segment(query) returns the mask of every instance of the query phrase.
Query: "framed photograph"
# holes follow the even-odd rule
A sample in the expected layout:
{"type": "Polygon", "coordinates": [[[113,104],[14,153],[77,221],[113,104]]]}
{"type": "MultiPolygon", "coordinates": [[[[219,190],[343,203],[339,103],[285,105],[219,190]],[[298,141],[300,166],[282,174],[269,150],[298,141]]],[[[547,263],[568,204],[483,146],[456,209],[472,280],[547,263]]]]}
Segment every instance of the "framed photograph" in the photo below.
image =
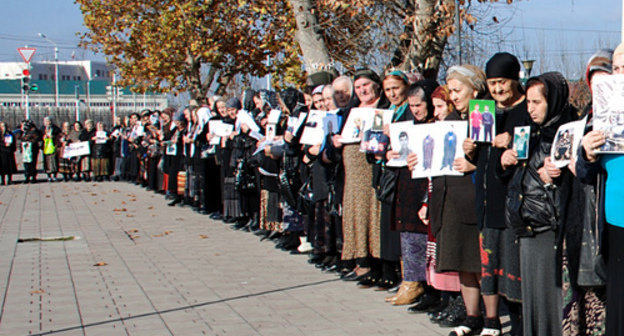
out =
{"type": "Polygon", "coordinates": [[[592,81],[593,115],[593,129],[603,131],[606,138],[606,142],[597,152],[605,154],[613,153],[624,154],[624,75],[613,75],[609,76],[601,76],[595,77],[592,81]]]}
{"type": "Polygon", "coordinates": [[[513,147],[516,151],[518,155],[517,158],[519,160],[524,160],[528,158],[529,150],[530,126],[520,126],[518,127],[514,127],[513,147]]]}
{"type": "Polygon", "coordinates": [[[470,100],[469,105],[469,123],[470,121],[469,135],[471,139],[477,142],[486,142],[491,143],[496,135],[495,132],[495,116],[496,118],[495,104],[495,100],[470,100]]]}
{"type": "Polygon", "coordinates": [[[383,131],[383,125],[392,123],[393,110],[385,110],[370,108],[352,108],[345,123],[345,125],[341,134],[343,143],[357,143],[361,141],[365,132],[374,127],[376,131],[380,130],[383,131]]]}
{"type": "Polygon", "coordinates": [[[566,167],[576,155],[579,146],[583,136],[587,118],[582,118],[584,119],[567,123],[559,127],[555,136],[551,149],[551,161],[559,168],[566,167]]]}

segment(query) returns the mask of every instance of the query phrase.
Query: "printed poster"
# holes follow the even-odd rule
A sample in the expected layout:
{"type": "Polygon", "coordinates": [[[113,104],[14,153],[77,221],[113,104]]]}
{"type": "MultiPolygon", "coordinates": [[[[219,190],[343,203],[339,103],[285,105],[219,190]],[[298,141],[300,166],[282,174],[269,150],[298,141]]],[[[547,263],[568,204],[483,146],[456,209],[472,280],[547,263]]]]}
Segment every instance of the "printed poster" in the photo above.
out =
{"type": "Polygon", "coordinates": [[[325,133],[323,127],[323,120],[326,115],[326,111],[315,110],[311,110],[308,117],[303,130],[302,135],[300,139],[300,143],[306,145],[318,145],[322,143],[325,137],[325,133]]]}
{"type": "Polygon", "coordinates": [[[90,148],[89,143],[88,141],[84,141],[82,142],[75,142],[70,144],[65,147],[63,154],[63,158],[69,158],[79,156],[89,155],[90,153],[90,148]]]}
{"type": "Polygon", "coordinates": [[[575,157],[579,146],[583,136],[587,117],[583,118],[583,119],[561,125],[557,131],[555,138],[551,147],[551,161],[559,168],[565,167],[570,163],[571,159],[575,157]]]}
{"type": "Polygon", "coordinates": [[[606,142],[597,152],[606,154],[611,153],[624,153],[624,75],[611,75],[609,76],[601,76],[595,77],[592,81],[593,115],[593,129],[605,132],[606,142]]]}
{"type": "Polygon", "coordinates": [[[342,132],[342,142],[346,144],[353,143],[357,143],[361,141],[367,131],[371,129],[376,130],[383,130],[383,125],[392,123],[393,110],[388,110],[369,108],[353,108],[350,112],[342,132]]]}
{"type": "Polygon", "coordinates": [[[418,163],[412,171],[412,178],[420,178],[447,175],[463,175],[452,168],[455,159],[464,157],[462,145],[467,136],[466,135],[467,121],[442,121],[431,124],[426,124],[414,125],[409,133],[409,142],[411,151],[417,155],[418,159],[418,163]]]}
{"type": "Polygon", "coordinates": [[[416,125],[411,121],[406,121],[404,122],[398,122],[390,124],[389,128],[390,132],[390,143],[393,150],[399,153],[400,157],[389,160],[386,165],[390,167],[407,167],[407,158],[411,151],[409,144],[409,137],[410,129],[416,125]]]}
{"type": "Polygon", "coordinates": [[[496,135],[495,132],[495,116],[496,118],[495,104],[495,100],[470,100],[469,105],[469,120],[470,124],[469,133],[470,138],[476,142],[486,142],[491,143],[496,135]]]}

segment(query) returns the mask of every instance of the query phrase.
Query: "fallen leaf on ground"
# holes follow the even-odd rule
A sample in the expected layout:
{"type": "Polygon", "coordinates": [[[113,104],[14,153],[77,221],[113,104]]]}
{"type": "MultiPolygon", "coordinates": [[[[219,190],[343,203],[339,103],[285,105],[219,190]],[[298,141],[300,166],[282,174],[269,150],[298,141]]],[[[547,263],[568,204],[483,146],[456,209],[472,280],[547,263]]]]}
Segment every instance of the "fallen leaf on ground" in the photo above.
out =
{"type": "Polygon", "coordinates": [[[135,216],[131,214],[127,214],[127,217],[133,217],[135,216]]]}
{"type": "Polygon", "coordinates": [[[118,212],[124,212],[128,210],[125,208],[114,208],[113,211],[118,212]]]}
{"type": "Polygon", "coordinates": [[[96,196],[99,194],[95,193],[91,193],[91,196],[96,196]]]}
{"type": "Polygon", "coordinates": [[[184,218],[177,218],[174,220],[179,221],[184,221],[184,218]]]}
{"type": "Polygon", "coordinates": [[[155,234],[157,235],[152,235],[152,237],[163,237],[163,234],[155,234]]]}
{"type": "Polygon", "coordinates": [[[115,189],[113,189],[112,192],[119,192],[119,190],[115,189]]]}
{"type": "Polygon", "coordinates": [[[198,236],[202,239],[206,239],[210,237],[209,236],[201,234],[198,236]]]}
{"type": "Polygon", "coordinates": [[[172,231],[168,230],[163,233],[166,235],[168,235],[174,231],[172,231]]]}
{"type": "Polygon", "coordinates": [[[121,204],[128,204],[124,201],[122,201],[121,204]]]}
{"type": "Polygon", "coordinates": [[[99,262],[97,263],[92,266],[101,267],[99,266],[104,266],[109,265],[105,262],[99,262]]]}
{"type": "Polygon", "coordinates": [[[130,199],[129,201],[134,202],[136,202],[136,198],[132,198],[134,199],[130,199]]]}
{"type": "Polygon", "coordinates": [[[139,232],[139,230],[137,229],[129,229],[131,230],[127,230],[126,232],[133,233],[139,232]]]}
{"type": "Polygon", "coordinates": [[[51,195],[45,195],[46,198],[51,198],[51,195]]]}
{"type": "Polygon", "coordinates": [[[154,209],[154,206],[149,206],[148,209],[150,210],[154,209]]]}
{"type": "Polygon", "coordinates": [[[46,292],[42,289],[38,289],[40,290],[34,290],[29,293],[33,294],[42,294],[46,292]]]}

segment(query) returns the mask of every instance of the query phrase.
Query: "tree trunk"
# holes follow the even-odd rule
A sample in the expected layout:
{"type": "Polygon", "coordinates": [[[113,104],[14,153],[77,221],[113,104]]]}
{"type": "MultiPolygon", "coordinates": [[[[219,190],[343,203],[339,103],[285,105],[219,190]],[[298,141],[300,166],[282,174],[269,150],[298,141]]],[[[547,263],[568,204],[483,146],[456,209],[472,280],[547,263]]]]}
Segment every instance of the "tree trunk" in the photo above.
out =
{"type": "Polygon", "coordinates": [[[201,64],[198,59],[190,54],[188,54],[186,62],[188,67],[185,70],[185,79],[188,85],[188,90],[190,97],[198,102],[199,105],[205,102],[205,94],[202,89],[201,72],[201,64]]]}
{"type": "Polygon", "coordinates": [[[299,45],[302,52],[306,71],[310,73],[314,72],[318,69],[331,63],[331,58],[324,40],[318,28],[317,9],[313,7],[313,0],[289,0],[294,12],[297,25],[297,30],[295,37],[299,45]]]}
{"type": "Polygon", "coordinates": [[[449,33],[453,29],[449,29],[454,21],[453,12],[455,4],[455,0],[414,0],[414,5],[413,22],[411,27],[406,27],[407,38],[401,41],[393,59],[391,63],[398,68],[405,71],[419,70],[427,79],[437,79],[440,64],[442,59],[444,48],[447,42],[449,33]]]}

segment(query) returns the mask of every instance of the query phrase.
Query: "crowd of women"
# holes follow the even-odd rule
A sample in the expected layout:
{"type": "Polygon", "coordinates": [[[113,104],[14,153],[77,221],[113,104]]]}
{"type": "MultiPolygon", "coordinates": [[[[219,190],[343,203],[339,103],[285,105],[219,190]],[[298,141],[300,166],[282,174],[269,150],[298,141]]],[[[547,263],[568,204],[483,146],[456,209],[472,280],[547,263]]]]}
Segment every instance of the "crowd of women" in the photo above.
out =
{"type": "MultiPolygon", "coordinates": [[[[388,292],[385,300],[391,305],[410,305],[409,313],[427,313],[432,322],[452,328],[451,335],[501,335],[500,310],[509,312],[511,335],[624,335],[623,253],[624,220],[617,208],[622,197],[622,155],[598,155],[595,150],[605,142],[604,133],[592,129],[592,105],[579,112],[570,105],[568,83],[559,72],[548,72],[529,79],[524,86],[519,83],[520,65],[515,55],[497,52],[482,68],[465,64],[448,68],[444,86],[415,74],[390,71],[381,77],[370,69],[360,69],[347,76],[324,70],[310,75],[305,93],[291,88],[280,92],[246,90],[240,98],[210,97],[210,104],[130,115],[124,120],[117,118],[111,128],[91,122],[57,125],[47,117],[41,130],[28,120],[14,134],[0,121],[5,146],[0,147],[1,183],[11,183],[18,140],[27,182],[35,182],[37,155],[41,149],[48,181],[123,179],[165,194],[171,205],[190,206],[196,211],[274,242],[276,247],[292,253],[309,253],[309,262],[324,272],[334,272],[344,280],[356,282],[358,287],[388,292]],[[411,170],[423,159],[410,152],[405,168],[386,167],[386,162],[402,154],[388,145],[382,156],[363,153],[358,144],[342,143],[340,129],[327,135],[322,145],[300,145],[301,129],[289,124],[313,110],[335,111],[344,124],[353,108],[368,107],[393,110],[392,122],[430,123],[468,119],[471,99],[491,99],[496,102],[495,135],[491,143],[477,142],[469,138],[463,144],[464,155],[451,163],[461,175],[411,179],[411,170]],[[567,167],[557,168],[548,157],[558,126],[583,118],[588,120],[580,150],[567,167]],[[530,126],[528,159],[519,159],[511,140],[516,126],[530,126]],[[89,154],[67,155],[68,145],[89,142],[89,154]],[[226,135],[211,129],[216,121],[230,127],[226,135]],[[585,253],[588,237],[593,239],[593,256],[585,253]],[[278,120],[269,121],[272,109],[282,111],[278,120]],[[242,119],[240,110],[252,118],[242,119]]],[[[600,50],[588,61],[586,72],[588,84],[595,77],[624,72],[624,45],[614,51],[600,50]]]]}

